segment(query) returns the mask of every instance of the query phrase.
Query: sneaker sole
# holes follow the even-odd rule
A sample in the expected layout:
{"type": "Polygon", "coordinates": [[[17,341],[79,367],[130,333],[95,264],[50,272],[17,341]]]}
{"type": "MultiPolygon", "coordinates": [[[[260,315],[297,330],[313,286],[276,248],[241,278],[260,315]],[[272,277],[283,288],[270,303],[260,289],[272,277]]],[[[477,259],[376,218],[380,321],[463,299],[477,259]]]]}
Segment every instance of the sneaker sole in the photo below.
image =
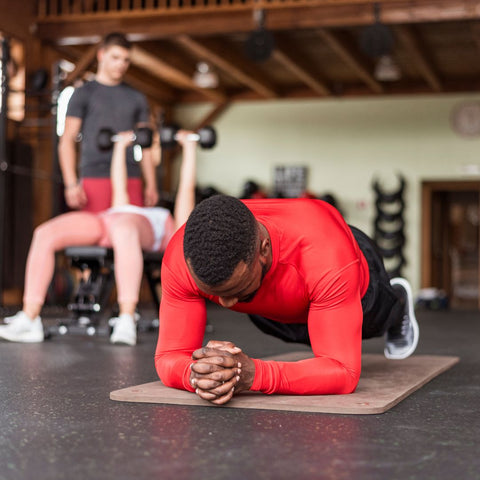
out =
{"type": "Polygon", "coordinates": [[[410,285],[405,279],[401,278],[392,278],[391,281],[391,285],[397,284],[402,286],[406,290],[408,299],[408,310],[409,318],[413,328],[414,336],[413,342],[409,349],[404,352],[400,354],[392,354],[388,351],[386,347],[384,350],[384,354],[387,359],[400,360],[407,358],[412,354],[413,354],[417,347],[419,339],[419,328],[418,323],[416,319],[413,307],[413,297],[410,285]]]}
{"type": "Polygon", "coordinates": [[[117,341],[110,341],[111,344],[116,345],[134,346],[136,345],[136,342],[134,343],[124,341],[120,340],[115,340],[117,341]]]}
{"type": "Polygon", "coordinates": [[[115,344],[121,344],[131,346],[135,346],[136,344],[136,339],[132,341],[133,340],[126,340],[121,338],[111,337],[110,338],[110,343],[115,344]]]}
{"type": "Polygon", "coordinates": [[[4,334],[0,334],[0,338],[4,338],[3,339],[11,342],[26,343],[40,343],[44,341],[44,334],[30,337],[26,336],[22,337],[23,336],[15,336],[6,334],[2,333],[4,334]]]}

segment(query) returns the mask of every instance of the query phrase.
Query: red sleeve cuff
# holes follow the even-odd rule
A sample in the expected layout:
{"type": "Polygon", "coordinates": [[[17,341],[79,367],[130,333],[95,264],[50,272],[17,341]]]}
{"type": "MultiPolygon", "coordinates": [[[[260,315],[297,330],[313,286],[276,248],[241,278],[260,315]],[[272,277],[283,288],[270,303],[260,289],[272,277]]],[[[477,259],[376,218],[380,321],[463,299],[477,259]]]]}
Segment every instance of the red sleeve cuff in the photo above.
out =
{"type": "Polygon", "coordinates": [[[279,370],[279,363],[274,361],[266,361],[257,359],[253,359],[255,366],[255,375],[253,383],[250,390],[255,391],[259,391],[266,394],[271,394],[277,392],[279,388],[280,371],[279,370]]]}
{"type": "Polygon", "coordinates": [[[255,391],[261,391],[263,375],[263,363],[265,363],[258,359],[252,359],[254,363],[255,367],[255,374],[253,383],[250,389],[250,390],[255,391]]]}

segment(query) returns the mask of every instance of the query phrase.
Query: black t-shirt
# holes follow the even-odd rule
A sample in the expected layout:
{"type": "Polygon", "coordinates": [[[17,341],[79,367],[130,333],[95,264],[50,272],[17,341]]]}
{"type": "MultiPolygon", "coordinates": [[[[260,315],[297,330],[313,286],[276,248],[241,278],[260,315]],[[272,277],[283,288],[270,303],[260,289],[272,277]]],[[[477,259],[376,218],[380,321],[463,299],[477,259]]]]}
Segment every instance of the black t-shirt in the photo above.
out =
{"type": "MultiPolygon", "coordinates": [[[[106,178],[110,176],[111,151],[103,152],[97,146],[97,140],[98,132],[103,128],[109,128],[114,132],[133,130],[137,124],[149,121],[149,112],[147,100],[143,94],[124,83],[114,86],[104,85],[94,80],[85,84],[81,87],[76,89],[69,102],[66,115],[82,119],[81,135],[82,133],[80,165],[80,177],[106,178]]],[[[128,147],[127,152],[127,169],[129,177],[141,177],[140,165],[133,159],[133,147],[128,147]]]]}

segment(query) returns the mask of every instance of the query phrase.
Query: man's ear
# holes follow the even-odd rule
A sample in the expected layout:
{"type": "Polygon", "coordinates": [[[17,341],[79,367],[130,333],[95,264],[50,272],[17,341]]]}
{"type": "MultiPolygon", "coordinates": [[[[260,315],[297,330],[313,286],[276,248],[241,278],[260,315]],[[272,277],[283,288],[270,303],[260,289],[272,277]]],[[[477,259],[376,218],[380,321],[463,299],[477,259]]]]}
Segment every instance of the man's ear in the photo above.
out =
{"type": "Polygon", "coordinates": [[[190,260],[189,258],[185,258],[185,261],[188,269],[191,274],[193,270],[194,269],[192,269],[190,260]]]}
{"type": "Polygon", "coordinates": [[[260,256],[267,257],[269,256],[271,246],[270,243],[270,238],[266,237],[261,240],[260,249],[260,256]]]}
{"type": "Polygon", "coordinates": [[[104,47],[100,47],[97,51],[96,55],[97,61],[97,62],[101,62],[102,61],[105,49],[104,47]]]}

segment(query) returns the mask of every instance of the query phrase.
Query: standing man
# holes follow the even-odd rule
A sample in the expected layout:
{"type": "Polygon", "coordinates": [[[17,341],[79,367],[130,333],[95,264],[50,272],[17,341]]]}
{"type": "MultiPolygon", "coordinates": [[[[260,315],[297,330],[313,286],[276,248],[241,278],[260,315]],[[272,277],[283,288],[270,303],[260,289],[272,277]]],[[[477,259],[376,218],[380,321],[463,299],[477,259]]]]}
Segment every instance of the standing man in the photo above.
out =
{"type": "Polygon", "coordinates": [[[360,378],[362,338],[386,335],[385,356],[401,360],[412,354],[417,346],[419,331],[414,313],[410,286],[405,279],[389,279],[375,245],[363,232],[347,225],[337,209],[323,201],[306,199],[260,200],[240,201],[230,196],[218,195],[197,204],[184,227],[175,234],[165,252],[162,265],[162,293],[159,337],[155,360],[160,379],[168,386],[196,392],[200,397],[215,404],[225,404],[235,394],[248,390],[270,393],[308,395],[352,393],[360,378]],[[267,361],[251,358],[240,348],[224,339],[210,342],[202,348],[206,317],[206,299],[226,308],[246,314],[264,332],[289,341],[309,344],[312,348],[312,358],[296,362],[267,361]]]}
{"type": "MultiPolygon", "coordinates": [[[[76,89],[69,102],[66,116],[64,132],[59,142],[59,160],[65,188],[65,197],[67,205],[71,208],[95,212],[105,210],[111,206],[110,166],[112,151],[101,151],[97,145],[98,132],[103,128],[108,128],[115,132],[128,131],[149,124],[149,109],[144,95],[126,84],[123,80],[130,63],[131,44],[122,33],[111,33],[104,38],[97,53],[98,67],[95,79],[76,89]],[[79,175],[77,175],[77,146],[79,137],[81,135],[79,175]]],[[[141,163],[134,160],[133,147],[129,147],[127,151],[128,191],[131,203],[140,206],[154,206],[158,200],[155,170],[150,149],[143,149],[141,163]]]]}

